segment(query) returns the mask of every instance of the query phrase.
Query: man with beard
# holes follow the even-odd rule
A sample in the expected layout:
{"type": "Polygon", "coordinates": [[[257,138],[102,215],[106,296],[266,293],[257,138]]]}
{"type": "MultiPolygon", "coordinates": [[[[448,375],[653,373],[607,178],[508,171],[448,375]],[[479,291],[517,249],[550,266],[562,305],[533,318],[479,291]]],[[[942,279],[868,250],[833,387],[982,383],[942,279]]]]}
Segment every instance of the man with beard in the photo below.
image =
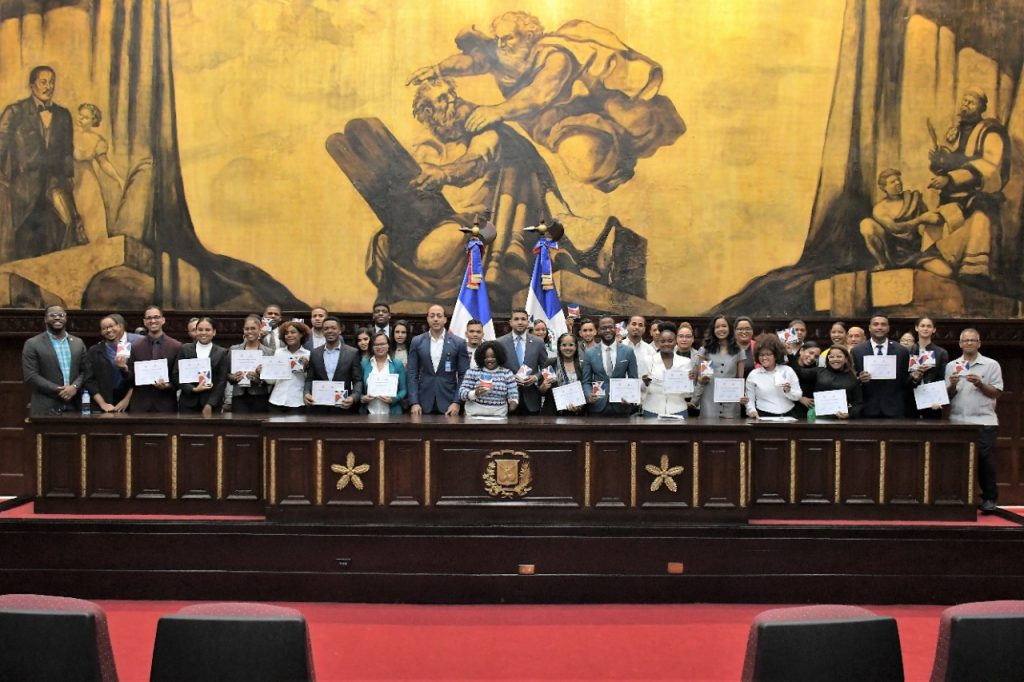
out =
{"type": "Polygon", "coordinates": [[[685,125],[671,101],[658,93],[663,77],[661,66],[622,43],[613,33],[583,20],[572,21],[547,35],[537,18],[522,11],[504,13],[492,22],[490,36],[473,28],[462,31],[455,40],[461,52],[434,65],[418,69],[409,82],[415,84],[435,77],[492,74],[506,101],[496,105],[479,107],[466,121],[467,132],[476,133],[502,121],[519,123],[535,142],[558,154],[570,175],[607,193],[633,177],[637,159],[652,156],[658,148],[673,144],[685,131],[685,125]]]}
{"type": "Polygon", "coordinates": [[[84,383],[86,348],[82,341],[66,332],[67,313],[61,305],[51,305],[44,312],[45,331],[27,340],[23,347],[22,359],[24,379],[31,389],[30,415],[37,416],[79,410],[79,405],[75,399],[84,383]]]}
{"type": "Polygon", "coordinates": [[[1000,206],[1005,199],[1002,192],[1010,176],[1011,144],[1005,127],[994,118],[982,118],[988,104],[988,97],[980,88],[970,87],[962,95],[956,123],[946,132],[945,141],[952,146],[935,147],[929,154],[931,172],[936,174],[928,187],[940,191],[938,212],[944,218],[948,233],[925,253],[941,257],[948,275],[956,274],[962,279],[979,279],[986,283],[991,275],[990,256],[992,242],[998,243],[1000,228],[1000,206]]]}
{"type": "Polygon", "coordinates": [[[497,235],[487,255],[485,276],[494,301],[510,300],[512,295],[529,285],[531,252],[535,238],[523,233],[523,228],[538,220],[551,220],[545,197],[549,192],[564,203],[550,170],[531,143],[503,123],[475,134],[466,132],[465,122],[477,106],[459,97],[452,82],[445,79],[433,79],[422,82],[414,95],[413,114],[436,138],[417,145],[414,154],[422,172],[411,181],[415,189],[427,191],[443,190],[445,197],[457,213],[437,224],[416,246],[415,254],[409,262],[397,262],[392,254],[385,250],[387,243],[376,237],[370,248],[370,272],[391,268],[393,296],[415,300],[424,291],[434,291],[437,297],[456,296],[465,260],[464,238],[458,228],[472,225],[476,216],[490,213],[497,235]],[[451,278],[451,293],[435,283],[451,278]]]}

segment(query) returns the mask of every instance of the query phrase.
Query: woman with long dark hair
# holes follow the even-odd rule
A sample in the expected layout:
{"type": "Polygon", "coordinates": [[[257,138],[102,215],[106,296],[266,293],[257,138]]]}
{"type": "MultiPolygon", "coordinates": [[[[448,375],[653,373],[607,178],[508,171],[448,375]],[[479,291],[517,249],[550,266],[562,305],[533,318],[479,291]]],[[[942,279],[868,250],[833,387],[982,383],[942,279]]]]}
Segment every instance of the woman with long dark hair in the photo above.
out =
{"type": "Polygon", "coordinates": [[[710,366],[708,372],[701,372],[698,362],[698,381],[704,386],[701,398],[701,417],[736,418],[740,416],[740,403],[715,403],[714,398],[714,380],[721,378],[743,378],[743,353],[737,344],[732,328],[726,315],[716,315],[711,320],[705,333],[701,350],[701,362],[709,362],[710,366]]]}
{"type": "Polygon", "coordinates": [[[552,391],[553,387],[565,385],[582,380],[582,354],[576,339],[571,333],[563,333],[557,340],[558,355],[547,364],[545,376],[538,389],[544,398],[540,413],[547,415],[582,415],[585,411],[585,406],[572,407],[566,410],[557,411],[552,391]]]}

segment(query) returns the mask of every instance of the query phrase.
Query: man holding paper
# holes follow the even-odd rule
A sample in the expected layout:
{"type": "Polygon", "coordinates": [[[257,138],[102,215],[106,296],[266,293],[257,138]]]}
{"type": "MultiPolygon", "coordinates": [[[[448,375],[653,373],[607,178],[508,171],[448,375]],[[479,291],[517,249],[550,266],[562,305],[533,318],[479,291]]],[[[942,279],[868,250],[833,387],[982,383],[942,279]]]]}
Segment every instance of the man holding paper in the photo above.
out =
{"type": "Polygon", "coordinates": [[[904,392],[910,390],[911,384],[909,370],[910,353],[905,347],[888,339],[889,321],[885,315],[875,314],[869,322],[870,338],[853,348],[851,352],[858,378],[862,384],[863,401],[862,418],[904,418],[904,392]]]}
{"type": "Polygon", "coordinates": [[[980,507],[983,513],[995,512],[998,493],[996,477],[995,446],[998,424],[996,404],[1004,388],[1000,363],[980,354],[981,342],[979,332],[973,328],[967,328],[960,333],[959,342],[962,356],[946,365],[945,382],[951,402],[950,422],[975,424],[979,426],[977,468],[979,484],[982,490],[982,500],[980,507]]]}
{"type": "Polygon", "coordinates": [[[174,384],[170,380],[172,366],[182,346],[180,342],[166,335],[163,331],[165,319],[160,308],[151,305],[144,312],[143,322],[147,332],[146,336],[132,343],[130,357],[131,376],[135,385],[130,402],[129,411],[134,412],[174,412],[178,409],[174,384]]]}
{"type": "Polygon", "coordinates": [[[611,378],[639,379],[636,357],[632,349],[617,342],[617,328],[614,318],[607,316],[600,319],[598,329],[601,343],[585,352],[583,365],[583,387],[588,396],[589,414],[600,416],[627,416],[632,410],[632,406],[627,403],[610,403],[611,378]]]}
{"type": "Polygon", "coordinates": [[[326,343],[311,352],[306,373],[304,399],[310,414],[354,414],[363,394],[363,377],[361,365],[357,350],[344,344],[341,338],[342,323],[337,317],[329,316],[324,320],[322,328],[326,343]],[[315,386],[315,382],[331,382],[331,391],[325,392],[315,386]]]}
{"type": "Polygon", "coordinates": [[[541,368],[548,362],[548,354],[546,345],[541,339],[528,332],[529,320],[527,311],[522,308],[517,308],[512,311],[510,322],[511,332],[496,340],[504,348],[505,358],[504,366],[513,372],[519,391],[516,414],[538,414],[541,408],[541,397],[538,386],[541,368]]]}

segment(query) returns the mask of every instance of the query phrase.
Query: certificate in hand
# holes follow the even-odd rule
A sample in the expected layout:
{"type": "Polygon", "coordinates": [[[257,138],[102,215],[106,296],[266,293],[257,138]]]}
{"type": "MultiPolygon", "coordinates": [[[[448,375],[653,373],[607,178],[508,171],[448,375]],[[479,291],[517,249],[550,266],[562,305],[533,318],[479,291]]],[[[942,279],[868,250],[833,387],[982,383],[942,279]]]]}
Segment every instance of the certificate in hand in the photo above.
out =
{"type": "Polygon", "coordinates": [[[552,393],[557,410],[565,410],[571,407],[582,406],[586,404],[586,399],[583,392],[582,384],[578,381],[559,386],[552,387],[552,393]]]}
{"type": "Polygon", "coordinates": [[[738,403],[743,396],[745,391],[745,380],[737,378],[715,378],[714,385],[713,399],[715,403],[738,403]]]}
{"type": "Polygon", "coordinates": [[[250,350],[234,349],[230,351],[231,353],[231,373],[242,372],[250,372],[255,370],[257,366],[262,365],[264,356],[261,350],[250,350]]]}
{"type": "Polygon", "coordinates": [[[151,385],[159,381],[169,382],[169,377],[168,364],[166,358],[162,359],[145,361],[135,361],[133,370],[135,379],[135,386],[144,386],[151,385]]]}
{"type": "Polygon", "coordinates": [[[666,369],[663,376],[664,390],[665,394],[691,394],[695,387],[687,369],[666,369]]]}
{"type": "Polygon", "coordinates": [[[813,395],[815,413],[819,416],[828,416],[840,413],[848,414],[849,410],[847,395],[846,391],[842,389],[837,390],[819,391],[815,391],[813,395]]]}
{"type": "Polygon", "coordinates": [[[349,393],[346,382],[318,381],[312,381],[312,396],[314,404],[318,405],[333,406],[338,405],[348,397],[349,393]]]}
{"type": "Polygon", "coordinates": [[[376,397],[396,397],[398,390],[398,382],[399,378],[398,374],[370,373],[367,378],[366,395],[376,397]]]}
{"type": "Polygon", "coordinates": [[[200,383],[200,377],[205,381],[211,376],[211,366],[209,357],[205,358],[185,358],[178,361],[178,382],[184,384],[200,383]]]}
{"type": "Polygon", "coordinates": [[[624,400],[629,403],[638,404],[641,402],[641,380],[628,378],[611,378],[610,382],[609,401],[613,403],[618,403],[624,400]]]}
{"type": "Polygon", "coordinates": [[[871,376],[871,380],[893,380],[897,378],[897,364],[895,355],[865,355],[863,359],[863,367],[865,371],[869,372],[871,376]]]}
{"type": "Polygon", "coordinates": [[[292,357],[288,355],[262,356],[260,376],[261,380],[286,380],[292,377],[292,357]]]}
{"type": "Polygon", "coordinates": [[[950,403],[945,384],[942,380],[923,384],[914,389],[914,396],[917,409],[922,410],[929,409],[936,405],[946,405],[950,403]]]}

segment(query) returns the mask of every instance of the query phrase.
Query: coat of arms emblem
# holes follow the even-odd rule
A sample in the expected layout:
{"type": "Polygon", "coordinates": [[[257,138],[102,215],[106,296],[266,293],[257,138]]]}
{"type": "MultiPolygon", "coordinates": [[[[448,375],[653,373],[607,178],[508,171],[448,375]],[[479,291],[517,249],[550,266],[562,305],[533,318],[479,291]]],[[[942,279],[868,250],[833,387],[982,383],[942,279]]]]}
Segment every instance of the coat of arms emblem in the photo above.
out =
{"type": "Polygon", "coordinates": [[[532,475],[529,455],[525,452],[508,449],[495,451],[486,456],[487,464],[483,477],[487,493],[493,497],[508,498],[520,497],[531,491],[532,475]]]}

